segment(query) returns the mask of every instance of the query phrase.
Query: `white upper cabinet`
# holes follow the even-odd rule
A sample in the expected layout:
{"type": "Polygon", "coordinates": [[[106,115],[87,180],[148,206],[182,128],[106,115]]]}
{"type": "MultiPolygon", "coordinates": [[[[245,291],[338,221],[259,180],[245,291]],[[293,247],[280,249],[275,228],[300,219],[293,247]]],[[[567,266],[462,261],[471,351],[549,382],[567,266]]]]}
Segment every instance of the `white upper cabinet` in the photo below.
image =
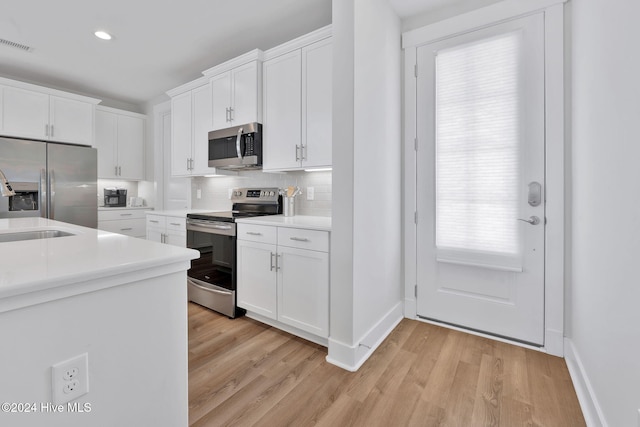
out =
{"type": "Polygon", "coordinates": [[[97,106],[95,114],[96,120],[94,145],[98,151],[98,178],[111,179],[144,180],[144,147],[146,116],[139,114],[107,107],[97,106]]]}
{"type": "Polygon", "coordinates": [[[302,144],[303,148],[302,163],[302,168],[323,167],[330,167],[332,163],[332,48],[331,39],[326,39],[302,49],[302,74],[303,78],[302,91],[302,144]]]}
{"type": "Polygon", "coordinates": [[[329,26],[321,29],[266,52],[263,68],[264,89],[263,94],[264,133],[263,146],[263,169],[267,171],[296,170],[309,168],[330,167],[332,163],[331,147],[332,143],[332,57],[331,30],[329,26]]]}
{"type": "Polygon", "coordinates": [[[24,83],[5,79],[0,79],[2,85],[1,129],[2,135],[86,145],[92,145],[94,130],[94,109],[99,100],[24,83]]]}
{"type": "MultiPolygon", "coordinates": [[[[171,108],[172,112],[171,169],[172,176],[198,176],[216,174],[216,168],[208,168],[208,132],[212,130],[212,107],[211,84],[206,83],[176,94],[172,90],[171,108]]],[[[203,79],[196,81],[202,83],[203,79]]]]}
{"type": "Polygon", "coordinates": [[[203,72],[204,76],[210,77],[212,102],[212,130],[216,130],[252,122],[262,122],[262,51],[255,50],[246,54],[217,66],[203,72]]]}
{"type": "Polygon", "coordinates": [[[301,100],[302,94],[301,51],[297,50],[265,62],[263,66],[264,80],[263,98],[264,102],[264,124],[263,131],[264,169],[295,169],[301,167],[301,149],[302,109],[301,100]]]}

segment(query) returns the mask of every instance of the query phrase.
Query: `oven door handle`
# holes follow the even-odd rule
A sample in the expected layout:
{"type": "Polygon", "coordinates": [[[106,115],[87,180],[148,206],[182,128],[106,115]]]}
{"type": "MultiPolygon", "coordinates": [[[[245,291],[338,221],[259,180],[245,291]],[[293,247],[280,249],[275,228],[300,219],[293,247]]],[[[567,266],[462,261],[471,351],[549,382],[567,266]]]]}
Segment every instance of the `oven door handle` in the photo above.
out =
{"type": "Polygon", "coordinates": [[[189,219],[186,223],[200,226],[204,228],[208,228],[220,230],[231,230],[234,228],[230,225],[221,225],[212,223],[208,221],[203,220],[189,219]]]}
{"type": "Polygon", "coordinates": [[[193,286],[202,290],[209,292],[211,292],[223,295],[231,295],[233,291],[223,291],[203,286],[196,283],[192,280],[188,279],[188,283],[193,286]]]}

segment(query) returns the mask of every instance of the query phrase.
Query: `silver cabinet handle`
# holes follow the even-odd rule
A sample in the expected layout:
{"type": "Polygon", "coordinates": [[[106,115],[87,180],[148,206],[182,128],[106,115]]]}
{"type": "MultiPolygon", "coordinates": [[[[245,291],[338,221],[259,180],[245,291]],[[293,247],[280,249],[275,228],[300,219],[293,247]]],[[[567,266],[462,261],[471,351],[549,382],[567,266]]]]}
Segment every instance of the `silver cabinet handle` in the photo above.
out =
{"type": "Polygon", "coordinates": [[[309,242],[309,239],[307,238],[291,237],[290,236],[290,240],[302,242],[309,242]]]}
{"type": "Polygon", "coordinates": [[[45,124],[45,136],[49,136],[49,124],[45,124]]]}
{"type": "Polygon", "coordinates": [[[119,230],[124,231],[129,231],[133,229],[131,228],[122,228],[119,230]]]}
{"type": "Polygon", "coordinates": [[[149,222],[154,223],[159,223],[159,221],[157,220],[149,220],[149,222]]]}
{"type": "Polygon", "coordinates": [[[170,223],[170,225],[176,226],[180,226],[183,224],[177,223],[170,223]]]}
{"type": "Polygon", "coordinates": [[[131,216],[134,214],[128,213],[121,213],[120,216],[131,216]]]}
{"type": "Polygon", "coordinates": [[[256,236],[261,236],[262,234],[263,233],[255,232],[246,232],[246,234],[256,236]]]}
{"type": "Polygon", "coordinates": [[[296,161],[300,161],[300,154],[299,156],[300,146],[298,145],[296,145],[296,161]]]}
{"type": "Polygon", "coordinates": [[[301,145],[301,160],[303,161],[307,160],[307,145],[301,145]]]}
{"type": "Polygon", "coordinates": [[[227,108],[229,107],[225,108],[225,121],[228,122],[230,121],[229,116],[229,108],[227,108]]]}
{"type": "Polygon", "coordinates": [[[234,118],[234,114],[233,114],[235,110],[233,108],[229,107],[229,121],[231,122],[235,120],[234,118]]]}
{"type": "Polygon", "coordinates": [[[275,268],[277,272],[281,267],[280,266],[279,258],[282,256],[276,253],[276,261],[275,268]]]}
{"type": "Polygon", "coordinates": [[[536,225],[540,223],[540,218],[536,216],[532,216],[528,219],[518,219],[518,221],[521,221],[526,222],[532,225],[536,225]]]}
{"type": "Polygon", "coordinates": [[[52,125],[54,124],[50,125],[50,129],[51,135],[49,136],[53,137],[54,135],[54,125],[52,125]]]}
{"type": "Polygon", "coordinates": [[[117,176],[118,174],[118,167],[116,166],[114,166],[114,175],[117,176]]]}
{"type": "Polygon", "coordinates": [[[121,166],[118,166],[118,176],[122,176],[121,171],[121,166]]]}
{"type": "Polygon", "coordinates": [[[275,267],[274,264],[274,255],[276,255],[272,252],[270,252],[270,271],[273,271],[275,267]]]}

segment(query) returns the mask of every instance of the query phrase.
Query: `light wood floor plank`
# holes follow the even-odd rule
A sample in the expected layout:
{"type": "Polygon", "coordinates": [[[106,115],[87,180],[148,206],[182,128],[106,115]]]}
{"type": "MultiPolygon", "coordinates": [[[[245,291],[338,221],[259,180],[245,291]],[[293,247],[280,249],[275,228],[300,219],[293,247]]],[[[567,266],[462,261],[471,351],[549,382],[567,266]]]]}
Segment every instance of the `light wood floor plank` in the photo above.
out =
{"type": "Polygon", "coordinates": [[[405,318],[357,372],[352,373],[326,363],[326,348],[306,341],[247,318],[229,319],[194,304],[189,304],[189,418],[191,427],[248,426],[322,426],[326,427],[361,426],[439,426],[443,427],[476,426],[585,426],[584,420],[564,360],[539,352],[405,318]]]}

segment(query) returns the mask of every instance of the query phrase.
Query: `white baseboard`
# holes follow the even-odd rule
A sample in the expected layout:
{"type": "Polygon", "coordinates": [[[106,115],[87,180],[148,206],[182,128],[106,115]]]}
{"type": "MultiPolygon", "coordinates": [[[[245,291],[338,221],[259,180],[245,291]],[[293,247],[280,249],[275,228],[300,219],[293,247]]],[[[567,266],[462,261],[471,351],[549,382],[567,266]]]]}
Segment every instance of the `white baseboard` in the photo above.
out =
{"type": "Polygon", "coordinates": [[[565,359],[586,423],[588,427],[608,427],[603,414],[583,365],[575,347],[571,339],[565,337],[565,343],[564,347],[565,359]]]}
{"type": "Polygon", "coordinates": [[[548,328],[545,331],[545,343],[544,348],[547,353],[559,357],[564,357],[564,338],[563,333],[564,332],[548,328]]]}
{"type": "Polygon", "coordinates": [[[398,302],[395,306],[384,315],[356,344],[352,345],[339,341],[333,339],[329,337],[327,362],[352,372],[356,372],[400,322],[403,318],[403,302],[398,302]]]}

